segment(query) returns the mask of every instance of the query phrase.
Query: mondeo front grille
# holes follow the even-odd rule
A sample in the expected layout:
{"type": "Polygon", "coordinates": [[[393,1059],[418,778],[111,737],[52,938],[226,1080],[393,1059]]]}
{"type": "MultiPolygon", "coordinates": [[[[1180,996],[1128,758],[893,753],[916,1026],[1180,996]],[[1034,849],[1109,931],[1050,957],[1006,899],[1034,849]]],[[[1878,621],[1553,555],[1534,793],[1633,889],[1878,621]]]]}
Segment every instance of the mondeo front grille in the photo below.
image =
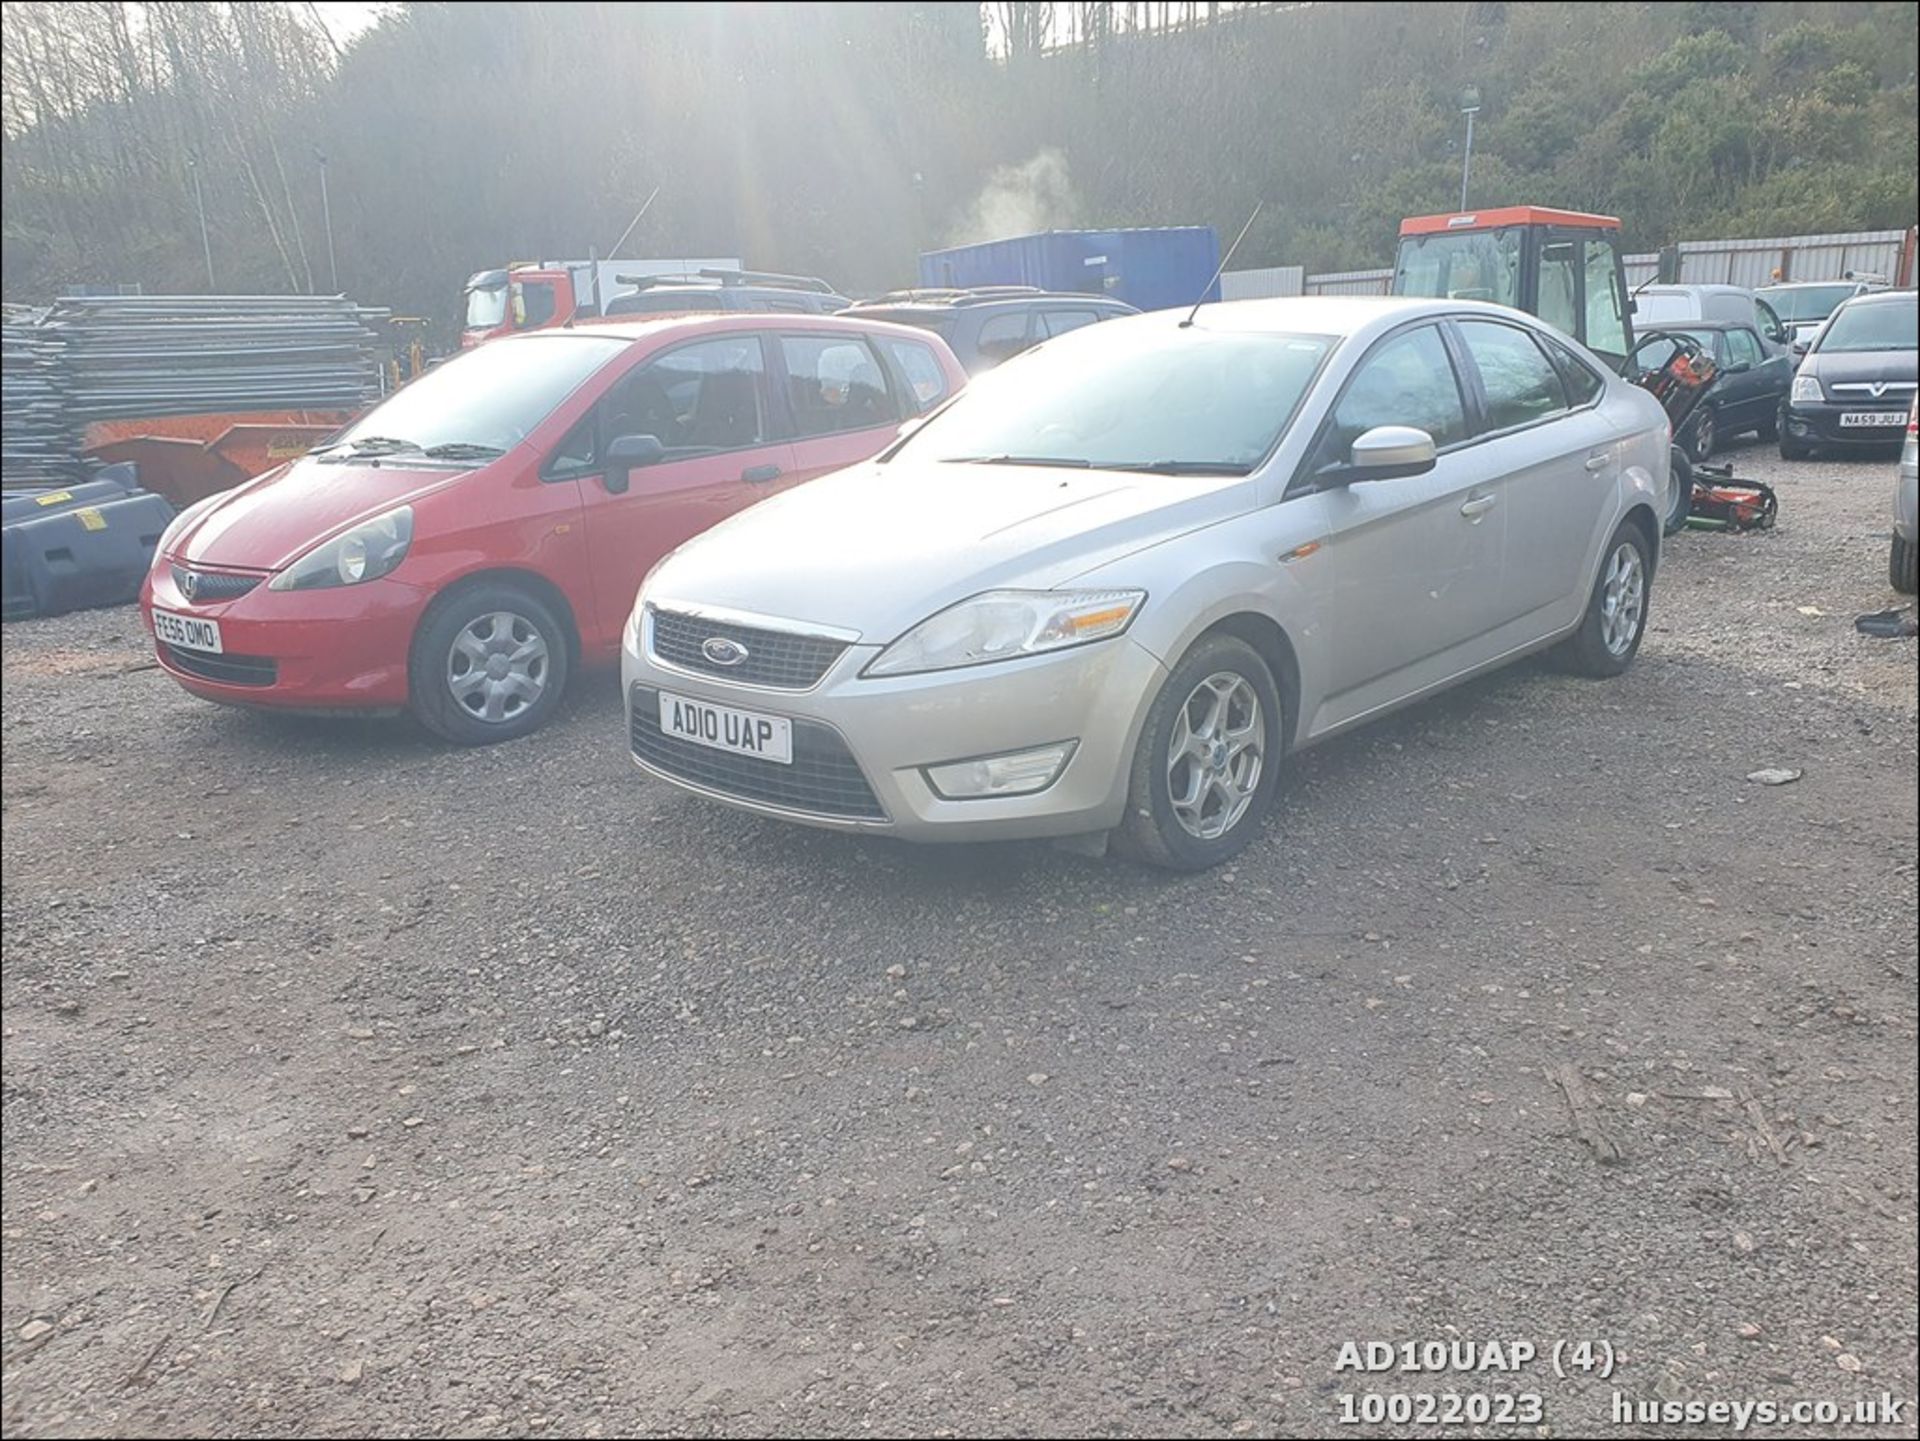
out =
{"type": "Polygon", "coordinates": [[[803,691],[815,685],[848,647],[842,640],[705,619],[694,615],[656,608],[650,611],[649,651],[657,661],[681,669],[750,685],[803,691]]]}
{"type": "Polygon", "coordinates": [[[791,720],[793,760],[788,764],[730,753],[661,732],[658,691],[636,685],[630,692],[630,745],[635,756],[662,772],[720,794],[822,818],[884,821],[886,817],[857,763],[837,732],[825,725],[798,717],[791,720]]]}

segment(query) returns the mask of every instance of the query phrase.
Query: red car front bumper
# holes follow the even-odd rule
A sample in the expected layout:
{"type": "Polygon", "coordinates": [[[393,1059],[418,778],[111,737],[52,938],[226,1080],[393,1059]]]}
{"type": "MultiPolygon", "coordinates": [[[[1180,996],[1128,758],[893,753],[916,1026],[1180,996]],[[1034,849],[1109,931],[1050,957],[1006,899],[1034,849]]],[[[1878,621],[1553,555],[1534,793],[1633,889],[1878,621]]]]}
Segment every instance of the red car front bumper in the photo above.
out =
{"type": "Polygon", "coordinates": [[[173,562],[158,557],[141,590],[141,614],[162,668],[192,694],[227,704],[294,709],[393,709],[408,703],[408,647],[429,595],[389,577],[357,585],[288,592],[270,590],[264,573],[215,572],[221,581],[248,576],[259,582],[233,598],[209,600],[205,583],[196,587],[204,599],[191,601],[180,588],[173,562]],[[217,654],[172,644],[155,636],[153,613],[156,608],[184,617],[216,622],[222,650],[217,654]]]}

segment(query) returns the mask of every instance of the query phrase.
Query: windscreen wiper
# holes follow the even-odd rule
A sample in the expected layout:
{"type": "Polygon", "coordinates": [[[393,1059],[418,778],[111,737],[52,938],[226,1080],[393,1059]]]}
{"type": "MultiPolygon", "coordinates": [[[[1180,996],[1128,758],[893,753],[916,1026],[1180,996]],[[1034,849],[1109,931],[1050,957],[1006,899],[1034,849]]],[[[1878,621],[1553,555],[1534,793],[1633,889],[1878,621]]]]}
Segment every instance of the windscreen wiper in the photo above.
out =
{"type": "Polygon", "coordinates": [[[426,448],[422,453],[431,458],[461,460],[494,458],[506,453],[502,447],[487,444],[460,441],[437,444],[426,448]]]}
{"type": "Polygon", "coordinates": [[[419,452],[422,448],[415,442],[399,438],[375,436],[358,438],[340,443],[327,449],[321,456],[335,462],[364,457],[376,457],[406,452],[419,452]]]}
{"type": "Polygon", "coordinates": [[[1010,453],[996,455],[949,457],[946,463],[957,463],[1089,469],[1093,463],[1083,458],[1014,455],[1010,453]]]}
{"type": "Polygon", "coordinates": [[[1250,467],[1226,462],[1179,460],[1161,460],[1152,462],[1120,463],[1101,467],[1105,469],[1167,475],[1219,475],[1242,476],[1250,474],[1250,467]]]}

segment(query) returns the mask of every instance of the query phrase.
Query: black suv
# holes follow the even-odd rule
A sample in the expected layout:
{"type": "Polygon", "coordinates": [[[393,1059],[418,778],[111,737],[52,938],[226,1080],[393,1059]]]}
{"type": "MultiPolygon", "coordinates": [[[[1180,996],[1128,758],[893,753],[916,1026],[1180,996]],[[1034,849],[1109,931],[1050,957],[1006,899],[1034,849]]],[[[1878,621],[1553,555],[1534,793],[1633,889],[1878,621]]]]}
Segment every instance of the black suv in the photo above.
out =
{"type": "Polygon", "coordinates": [[[615,280],[636,289],[610,298],[601,313],[608,318],[723,311],[778,312],[809,314],[834,314],[851,304],[822,279],[763,272],[703,269],[690,276],[618,275],[615,280]]]}
{"type": "Polygon", "coordinates": [[[899,291],[849,307],[860,318],[900,323],[933,331],[943,338],[969,374],[977,374],[1053,336],[1087,325],[1139,313],[1134,307],[1108,297],[1068,292],[1046,292],[1035,287],[1011,285],[968,289],[919,289],[899,291]]]}

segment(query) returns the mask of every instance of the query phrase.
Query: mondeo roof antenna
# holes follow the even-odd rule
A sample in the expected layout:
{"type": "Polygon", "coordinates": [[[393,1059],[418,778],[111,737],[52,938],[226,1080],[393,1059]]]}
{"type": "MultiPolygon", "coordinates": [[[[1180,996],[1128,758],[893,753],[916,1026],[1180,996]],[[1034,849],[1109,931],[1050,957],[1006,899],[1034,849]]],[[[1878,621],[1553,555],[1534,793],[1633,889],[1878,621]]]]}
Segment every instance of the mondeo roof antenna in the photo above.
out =
{"type": "Polygon", "coordinates": [[[1207,298],[1207,294],[1219,280],[1263,207],[1264,202],[1260,200],[1237,236],[1188,315],[1180,324],[1180,328],[1187,328],[1191,326],[1199,310],[1207,298]]]}

